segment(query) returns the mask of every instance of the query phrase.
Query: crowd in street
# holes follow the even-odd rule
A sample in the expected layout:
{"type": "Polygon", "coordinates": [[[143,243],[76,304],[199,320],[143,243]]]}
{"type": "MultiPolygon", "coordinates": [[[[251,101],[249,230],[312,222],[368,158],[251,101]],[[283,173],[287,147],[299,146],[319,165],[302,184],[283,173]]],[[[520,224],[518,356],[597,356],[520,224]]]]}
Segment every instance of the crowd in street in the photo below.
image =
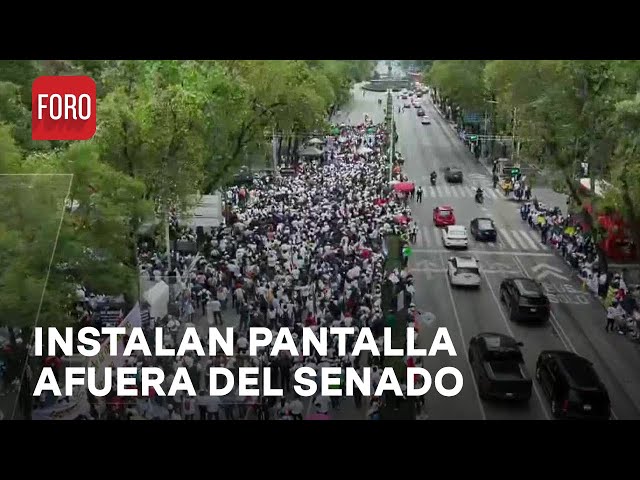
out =
{"type": "MultiPolygon", "coordinates": [[[[165,328],[165,347],[174,347],[186,326],[195,326],[206,341],[207,327],[238,322],[235,331],[236,355],[200,358],[190,353],[177,359],[139,357],[126,359],[127,366],[162,366],[169,386],[177,367],[185,366],[199,394],[197,398],[156,396],[131,400],[109,395],[104,403],[92,400],[91,418],[126,419],[277,419],[328,418],[341,407],[341,401],[351,401],[359,408],[367,400],[357,396],[352,399],[317,396],[307,410],[293,391],[291,383],[295,370],[303,366],[319,369],[327,366],[360,367],[365,360],[337,354],[337,338],[326,356],[314,355],[296,358],[283,354],[273,359],[263,352],[257,359],[247,356],[247,332],[250,327],[289,328],[297,342],[303,327],[342,326],[371,327],[375,335],[381,336],[385,322],[381,304],[381,284],[383,280],[383,236],[389,232],[405,234],[412,215],[404,200],[390,195],[385,169],[388,163],[382,149],[387,137],[382,126],[366,122],[356,126],[338,125],[339,134],[327,138],[323,155],[299,168],[297,175],[257,181],[250,187],[233,187],[226,193],[228,204],[223,224],[200,233],[173,224],[174,237],[198,244],[198,252],[182,254],[174,250],[170,270],[166,259],[151,242],[139,245],[140,262],[143,274],[156,281],[174,274],[178,280],[179,314],[169,316],[157,325],[165,328]],[[232,369],[242,366],[271,367],[273,385],[282,387],[286,393],[283,399],[241,398],[236,392],[221,398],[207,396],[209,366],[225,366],[232,369]]],[[[399,269],[390,277],[413,293],[411,276],[399,269]]],[[[373,397],[367,406],[370,418],[377,418],[382,401],[373,397]]],[[[379,373],[372,376],[374,385],[381,379],[379,373]]],[[[396,178],[404,180],[398,171],[396,178]]]]}
{"type": "Polygon", "coordinates": [[[546,244],[557,250],[564,260],[576,270],[583,283],[584,289],[601,299],[607,309],[607,319],[605,329],[609,331],[616,331],[620,334],[629,334],[630,338],[640,340],[640,307],[638,286],[629,287],[625,281],[626,271],[609,273],[606,260],[601,257],[602,253],[595,243],[592,236],[583,231],[582,224],[570,214],[563,215],[559,207],[550,208],[534,199],[534,202],[523,203],[520,208],[521,217],[530,227],[539,231],[542,244],[546,244]]]}

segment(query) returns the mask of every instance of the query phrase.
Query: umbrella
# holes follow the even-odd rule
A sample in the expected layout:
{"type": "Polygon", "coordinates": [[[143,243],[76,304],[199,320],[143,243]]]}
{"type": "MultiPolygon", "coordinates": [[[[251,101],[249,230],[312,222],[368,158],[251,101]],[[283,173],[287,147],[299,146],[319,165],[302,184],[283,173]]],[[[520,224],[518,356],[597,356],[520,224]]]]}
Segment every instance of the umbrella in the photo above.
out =
{"type": "Polygon", "coordinates": [[[321,140],[317,138],[313,138],[307,142],[307,144],[312,145],[322,144],[325,143],[321,140]]]}
{"type": "Polygon", "coordinates": [[[360,154],[367,154],[372,152],[374,151],[370,148],[364,146],[360,148],[359,148],[357,152],[360,154]]]}
{"type": "Polygon", "coordinates": [[[392,180],[388,183],[391,185],[395,185],[401,183],[400,181],[396,180],[392,180]]]}
{"type": "Polygon", "coordinates": [[[394,185],[393,187],[395,191],[399,192],[408,193],[414,190],[416,185],[412,182],[400,182],[395,184],[394,185]]]}
{"type": "Polygon", "coordinates": [[[403,215],[397,215],[394,217],[394,221],[397,223],[402,224],[407,224],[409,220],[408,217],[407,217],[403,215]]]}
{"type": "Polygon", "coordinates": [[[367,131],[367,133],[371,134],[375,133],[376,129],[375,131],[375,128],[369,128],[367,131]]]}
{"type": "Polygon", "coordinates": [[[338,128],[334,128],[331,133],[334,135],[339,135],[340,133],[340,129],[338,128]]]}

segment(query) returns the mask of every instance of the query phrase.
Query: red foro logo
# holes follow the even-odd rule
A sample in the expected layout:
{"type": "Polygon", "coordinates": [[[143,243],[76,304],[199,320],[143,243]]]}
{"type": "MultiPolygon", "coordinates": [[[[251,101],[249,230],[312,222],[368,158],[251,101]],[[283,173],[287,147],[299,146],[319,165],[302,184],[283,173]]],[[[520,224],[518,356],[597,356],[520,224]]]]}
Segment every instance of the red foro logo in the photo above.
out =
{"type": "Polygon", "coordinates": [[[32,140],[87,140],[93,137],[96,131],[96,84],[92,78],[85,76],[41,76],[34,81],[32,87],[32,140]]]}

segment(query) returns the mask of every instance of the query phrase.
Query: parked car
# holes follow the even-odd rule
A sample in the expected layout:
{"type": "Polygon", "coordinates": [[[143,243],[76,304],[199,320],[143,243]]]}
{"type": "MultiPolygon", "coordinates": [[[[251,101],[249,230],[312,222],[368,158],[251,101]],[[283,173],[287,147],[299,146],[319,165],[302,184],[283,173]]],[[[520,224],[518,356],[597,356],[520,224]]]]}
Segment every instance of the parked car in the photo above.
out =
{"type": "Polygon", "coordinates": [[[484,399],[498,399],[527,401],[531,397],[533,383],[526,370],[524,360],[520,348],[524,344],[507,335],[496,333],[481,333],[470,339],[468,354],[469,360],[478,388],[480,397],[484,399]]]}
{"type": "Polygon", "coordinates": [[[449,206],[438,206],[433,209],[433,221],[436,227],[451,225],[455,225],[456,222],[453,207],[449,206]]]}
{"type": "Polygon", "coordinates": [[[445,172],[445,180],[450,183],[463,183],[463,173],[461,169],[454,167],[446,167],[445,172]]]}
{"type": "Polygon", "coordinates": [[[540,283],[534,279],[523,277],[510,277],[505,279],[501,283],[499,291],[500,299],[506,306],[510,320],[515,321],[534,321],[545,322],[549,320],[550,312],[550,303],[540,283]]]}
{"type": "Polygon", "coordinates": [[[450,225],[445,227],[442,231],[442,240],[444,248],[468,248],[468,239],[466,227],[459,225],[450,225]]]}
{"type": "Polygon", "coordinates": [[[449,282],[452,286],[479,287],[481,283],[479,264],[475,258],[466,256],[449,257],[447,271],[449,282]]]}
{"type": "Polygon", "coordinates": [[[474,239],[478,241],[496,241],[497,237],[497,232],[493,220],[489,218],[474,218],[470,223],[470,232],[474,239]]]}
{"type": "Polygon", "coordinates": [[[547,350],[541,352],[536,363],[536,377],[546,398],[550,401],[552,414],[557,418],[576,419],[593,419],[608,420],[611,416],[611,409],[610,400],[607,390],[590,361],[572,352],[547,350]]]}

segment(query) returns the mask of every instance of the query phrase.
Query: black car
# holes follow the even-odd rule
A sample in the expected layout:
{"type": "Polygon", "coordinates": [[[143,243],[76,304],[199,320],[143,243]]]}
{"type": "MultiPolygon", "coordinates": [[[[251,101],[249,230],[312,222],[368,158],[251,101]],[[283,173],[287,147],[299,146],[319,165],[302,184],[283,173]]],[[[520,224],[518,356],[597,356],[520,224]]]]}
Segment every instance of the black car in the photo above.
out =
{"type": "Polygon", "coordinates": [[[458,169],[460,168],[447,167],[445,170],[445,180],[450,183],[462,183],[463,181],[463,175],[462,170],[458,169]]]}
{"type": "Polygon", "coordinates": [[[540,283],[530,278],[522,277],[511,277],[503,280],[500,286],[500,299],[505,305],[508,311],[510,320],[515,321],[536,321],[545,322],[549,320],[550,312],[550,303],[540,283]]]}
{"type": "Polygon", "coordinates": [[[425,112],[421,107],[416,110],[417,114],[417,116],[421,117],[425,115],[425,112]]]}
{"type": "Polygon", "coordinates": [[[496,241],[497,237],[497,232],[493,220],[489,218],[474,218],[470,224],[470,232],[474,239],[480,241],[488,241],[492,242],[496,241]]]}
{"type": "Polygon", "coordinates": [[[607,391],[590,361],[572,352],[547,350],[541,352],[536,363],[536,378],[551,404],[552,415],[557,418],[607,420],[611,417],[610,399],[607,391]]]}
{"type": "Polygon", "coordinates": [[[470,364],[478,387],[480,398],[485,399],[493,398],[507,400],[519,400],[526,401],[530,399],[532,391],[532,381],[525,368],[524,361],[520,348],[523,344],[507,335],[496,333],[481,333],[470,340],[468,355],[470,364]]]}

